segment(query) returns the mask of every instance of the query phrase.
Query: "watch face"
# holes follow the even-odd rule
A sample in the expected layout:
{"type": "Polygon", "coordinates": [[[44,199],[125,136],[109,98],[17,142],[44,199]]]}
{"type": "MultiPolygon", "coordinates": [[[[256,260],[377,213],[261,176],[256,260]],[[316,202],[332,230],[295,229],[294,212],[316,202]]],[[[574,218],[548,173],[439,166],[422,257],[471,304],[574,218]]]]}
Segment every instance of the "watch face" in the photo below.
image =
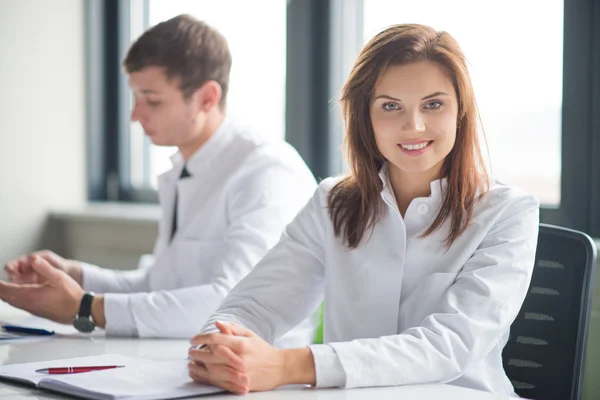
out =
{"type": "Polygon", "coordinates": [[[89,319],[87,318],[79,317],[74,320],[73,324],[76,329],[81,332],[88,333],[93,331],[95,327],[94,323],[89,319]]]}

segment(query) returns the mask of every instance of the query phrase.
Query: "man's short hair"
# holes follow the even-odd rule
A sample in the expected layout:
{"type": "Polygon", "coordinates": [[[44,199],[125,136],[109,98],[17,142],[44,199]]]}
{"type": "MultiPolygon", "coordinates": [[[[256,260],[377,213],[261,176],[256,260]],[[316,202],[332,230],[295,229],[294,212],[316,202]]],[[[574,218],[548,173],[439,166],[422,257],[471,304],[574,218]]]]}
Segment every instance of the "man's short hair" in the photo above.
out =
{"type": "Polygon", "coordinates": [[[183,14],[160,23],[148,29],[131,45],[123,63],[127,73],[137,72],[152,66],[164,68],[168,79],[179,79],[180,88],[185,99],[189,99],[195,91],[208,81],[213,80],[221,85],[222,93],[220,105],[224,109],[232,60],[226,38],[207,24],[189,15],[183,14]]]}

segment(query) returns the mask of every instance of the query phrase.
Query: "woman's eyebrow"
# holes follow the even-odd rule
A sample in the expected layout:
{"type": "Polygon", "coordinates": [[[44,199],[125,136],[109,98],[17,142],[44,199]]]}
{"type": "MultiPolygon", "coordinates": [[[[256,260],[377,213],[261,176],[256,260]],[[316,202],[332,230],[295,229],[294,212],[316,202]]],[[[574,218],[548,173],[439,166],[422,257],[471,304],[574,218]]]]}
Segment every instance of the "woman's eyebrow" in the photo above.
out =
{"type": "MultiPolygon", "coordinates": [[[[425,100],[438,96],[443,96],[443,95],[447,96],[449,95],[445,92],[439,91],[428,95],[422,98],[421,100],[425,100]]],[[[392,96],[384,94],[378,96],[374,99],[376,100],[381,98],[400,102],[401,100],[392,96]]]]}

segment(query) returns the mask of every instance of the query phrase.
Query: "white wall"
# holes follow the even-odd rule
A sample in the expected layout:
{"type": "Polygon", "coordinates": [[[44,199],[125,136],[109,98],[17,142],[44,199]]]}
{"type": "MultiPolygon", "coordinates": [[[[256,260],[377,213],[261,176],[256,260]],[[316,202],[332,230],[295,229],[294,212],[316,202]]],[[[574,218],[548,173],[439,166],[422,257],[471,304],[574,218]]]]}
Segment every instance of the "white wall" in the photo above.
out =
{"type": "Polygon", "coordinates": [[[48,212],[51,208],[78,205],[86,201],[85,167],[84,30],[84,0],[0,0],[0,267],[8,259],[38,247],[48,212]]]}

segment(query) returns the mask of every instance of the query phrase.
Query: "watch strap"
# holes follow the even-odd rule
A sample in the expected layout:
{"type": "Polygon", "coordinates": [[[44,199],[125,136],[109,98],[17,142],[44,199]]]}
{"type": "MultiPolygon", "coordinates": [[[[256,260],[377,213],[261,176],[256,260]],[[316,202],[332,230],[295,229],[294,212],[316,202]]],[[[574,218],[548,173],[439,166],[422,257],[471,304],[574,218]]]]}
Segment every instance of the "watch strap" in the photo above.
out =
{"type": "Polygon", "coordinates": [[[81,301],[79,310],[78,315],[78,317],[89,318],[90,318],[91,314],[91,307],[94,296],[94,293],[90,292],[86,292],[88,293],[85,293],[81,301]]]}

